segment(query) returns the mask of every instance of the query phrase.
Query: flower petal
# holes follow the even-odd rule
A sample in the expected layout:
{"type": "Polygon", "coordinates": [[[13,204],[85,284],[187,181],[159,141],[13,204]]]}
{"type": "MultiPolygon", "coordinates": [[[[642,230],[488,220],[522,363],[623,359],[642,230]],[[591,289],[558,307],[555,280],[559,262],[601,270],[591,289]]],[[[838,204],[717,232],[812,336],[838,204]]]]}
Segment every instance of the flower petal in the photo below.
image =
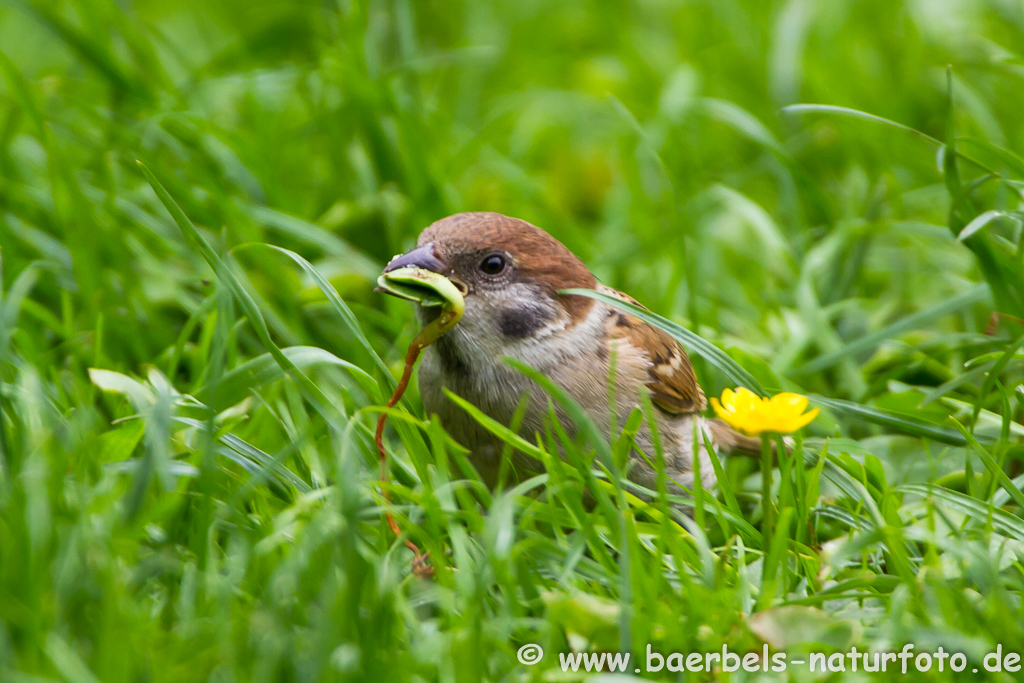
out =
{"type": "Polygon", "coordinates": [[[802,415],[795,416],[792,420],[790,432],[794,432],[805,426],[815,419],[821,411],[817,408],[815,408],[802,415]]]}
{"type": "Polygon", "coordinates": [[[808,404],[808,398],[802,395],[789,392],[783,392],[771,398],[773,406],[790,414],[798,415],[804,411],[808,404]]]}
{"type": "Polygon", "coordinates": [[[732,390],[727,388],[723,390],[721,400],[721,404],[728,409],[734,409],[736,401],[736,394],[732,390]]]}
{"type": "Polygon", "coordinates": [[[761,399],[755,393],[745,387],[738,387],[735,392],[736,399],[745,403],[752,403],[761,399]]]}
{"type": "Polygon", "coordinates": [[[735,389],[724,389],[720,400],[711,397],[711,405],[717,415],[731,427],[752,436],[768,431],[783,433],[792,433],[807,425],[816,418],[820,411],[817,407],[804,414],[809,402],[806,396],[790,392],[782,392],[770,398],[763,398],[743,386],[735,389]]]}
{"type": "MultiPolygon", "coordinates": [[[[712,397],[710,400],[711,405],[715,413],[720,417],[724,419],[725,415],[727,411],[719,401],[717,398],[712,397]]],[[[725,398],[723,392],[723,399],[725,398]]]]}

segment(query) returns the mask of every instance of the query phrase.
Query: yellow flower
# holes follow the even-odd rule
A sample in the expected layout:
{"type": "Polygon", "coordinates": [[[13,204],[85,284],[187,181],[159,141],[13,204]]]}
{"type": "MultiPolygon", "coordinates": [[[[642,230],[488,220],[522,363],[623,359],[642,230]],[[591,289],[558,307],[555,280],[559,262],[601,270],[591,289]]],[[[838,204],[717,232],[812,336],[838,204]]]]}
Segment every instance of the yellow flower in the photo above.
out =
{"type": "Polygon", "coordinates": [[[754,436],[766,431],[782,433],[792,433],[810,423],[819,413],[819,409],[815,408],[805,413],[809,400],[804,396],[788,392],[781,393],[769,398],[762,398],[743,386],[736,390],[724,389],[720,403],[718,399],[712,398],[711,403],[717,415],[733,428],[754,436]]]}

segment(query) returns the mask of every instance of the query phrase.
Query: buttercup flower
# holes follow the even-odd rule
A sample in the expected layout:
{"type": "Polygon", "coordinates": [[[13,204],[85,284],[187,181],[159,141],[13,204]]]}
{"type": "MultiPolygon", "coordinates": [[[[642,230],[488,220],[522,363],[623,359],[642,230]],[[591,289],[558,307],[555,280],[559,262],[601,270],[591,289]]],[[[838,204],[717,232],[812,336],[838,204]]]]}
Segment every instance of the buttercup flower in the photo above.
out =
{"type": "Polygon", "coordinates": [[[768,431],[783,433],[791,433],[809,424],[820,412],[817,407],[805,413],[808,403],[807,397],[786,391],[769,398],[762,398],[742,386],[736,390],[724,389],[720,402],[716,397],[710,400],[716,414],[730,426],[752,436],[768,431]]]}

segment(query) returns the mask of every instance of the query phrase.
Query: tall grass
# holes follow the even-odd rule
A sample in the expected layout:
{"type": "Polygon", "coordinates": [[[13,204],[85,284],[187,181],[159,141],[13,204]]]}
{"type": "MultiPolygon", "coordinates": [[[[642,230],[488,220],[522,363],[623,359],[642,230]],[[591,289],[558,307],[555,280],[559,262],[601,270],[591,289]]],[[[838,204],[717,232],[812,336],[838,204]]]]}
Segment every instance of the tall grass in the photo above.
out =
{"type": "MultiPolygon", "coordinates": [[[[575,651],[737,652],[879,650],[962,651],[977,669],[988,651],[1022,652],[1024,273],[1021,55],[1024,15],[1011,2],[766,2],[640,3],[350,3],[12,0],[0,5],[0,675],[4,681],[561,680],[557,653],[575,651]],[[720,486],[684,499],[636,488],[621,477],[633,435],[650,404],[609,435],[586,425],[574,440],[553,420],[533,441],[461,404],[514,450],[541,461],[543,474],[488,491],[456,444],[411,394],[389,416],[393,514],[438,567],[432,583],[409,575],[410,554],[385,526],[372,431],[417,326],[407,305],[371,293],[379,268],[432,220],[459,210],[493,210],[530,219],[577,251],[605,283],[634,294],[690,350],[708,395],[737,384],[810,394],[825,413],[773,468],[767,506],[759,464],[739,457],[715,461],[720,486]],[[542,644],[546,658],[528,668],[515,655],[526,642],[542,644]]],[[[751,675],[704,672],[684,680],[754,680],[751,675]]]]}

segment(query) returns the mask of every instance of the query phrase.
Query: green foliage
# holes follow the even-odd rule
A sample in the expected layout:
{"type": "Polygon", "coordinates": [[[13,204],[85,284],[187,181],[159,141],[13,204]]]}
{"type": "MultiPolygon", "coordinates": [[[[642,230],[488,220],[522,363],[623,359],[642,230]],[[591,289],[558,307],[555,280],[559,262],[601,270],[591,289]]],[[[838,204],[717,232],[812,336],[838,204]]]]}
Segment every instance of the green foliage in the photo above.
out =
{"type": "MultiPolygon", "coordinates": [[[[0,4],[0,673],[2,681],[560,680],[559,651],[733,652],[878,650],[963,651],[977,668],[988,651],[1023,652],[1024,404],[1024,134],[1020,77],[1024,14],[1012,2],[750,1],[679,3],[377,2],[14,0],[0,4]],[[451,397],[544,473],[488,491],[457,444],[419,406],[415,389],[389,414],[393,512],[407,535],[434,557],[436,581],[410,576],[411,555],[384,524],[372,430],[417,327],[408,304],[372,293],[380,268],[433,220],[459,210],[497,210],[542,225],[584,258],[602,280],[641,299],[650,319],[688,347],[708,396],[735,384],[809,394],[824,413],[778,462],[714,459],[719,488],[671,498],[660,451],[645,454],[662,474],[654,492],[623,480],[631,440],[651,404],[608,435],[585,423],[574,440],[554,420],[532,440],[451,397]],[[515,653],[528,642],[548,653],[538,666],[519,665],[515,653]]],[[[584,415],[552,385],[551,410],[584,415]]]]}

